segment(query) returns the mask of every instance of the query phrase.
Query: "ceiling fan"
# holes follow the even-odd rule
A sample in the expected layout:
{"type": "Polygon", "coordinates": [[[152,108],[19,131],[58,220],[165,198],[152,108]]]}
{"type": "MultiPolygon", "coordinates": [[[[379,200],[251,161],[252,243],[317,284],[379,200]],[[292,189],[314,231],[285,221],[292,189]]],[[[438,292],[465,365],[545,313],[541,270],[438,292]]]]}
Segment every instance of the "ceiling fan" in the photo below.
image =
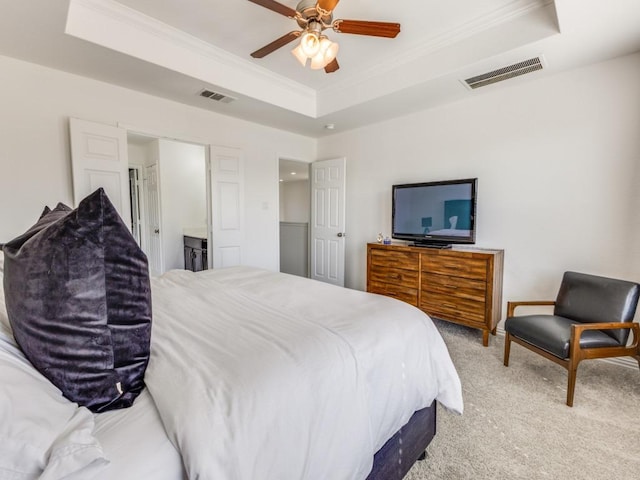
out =
{"type": "Polygon", "coordinates": [[[288,17],[294,19],[302,30],[295,30],[286,34],[252,53],[252,58],[262,58],[296,39],[300,36],[301,42],[292,52],[304,67],[308,60],[311,60],[311,69],[317,69],[324,68],[325,72],[332,73],[339,69],[339,65],[336,59],[338,44],[329,40],[322,32],[330,27],[334,32],[391,38],[395,38],[400,31],[400,23],[353,20],[333,19],[333,11],[340,0],[301,0],[295,10],[274,0],[249,0],[251,2],[288,17]]]}

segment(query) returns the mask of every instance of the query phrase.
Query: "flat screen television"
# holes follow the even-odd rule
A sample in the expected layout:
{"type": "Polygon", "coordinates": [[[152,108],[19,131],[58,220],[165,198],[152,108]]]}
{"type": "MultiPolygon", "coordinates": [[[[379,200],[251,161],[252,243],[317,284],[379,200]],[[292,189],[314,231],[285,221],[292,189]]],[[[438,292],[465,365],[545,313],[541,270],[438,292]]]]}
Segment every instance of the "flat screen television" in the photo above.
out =
{"type": "Polygon", "coordinates": [[[419,246],[447,247],[453,244],[475,244],[476,221],[477,178],[465,179],[420,183],[393,185],[392,190],[392,238],[410,241],[419,246]]]}

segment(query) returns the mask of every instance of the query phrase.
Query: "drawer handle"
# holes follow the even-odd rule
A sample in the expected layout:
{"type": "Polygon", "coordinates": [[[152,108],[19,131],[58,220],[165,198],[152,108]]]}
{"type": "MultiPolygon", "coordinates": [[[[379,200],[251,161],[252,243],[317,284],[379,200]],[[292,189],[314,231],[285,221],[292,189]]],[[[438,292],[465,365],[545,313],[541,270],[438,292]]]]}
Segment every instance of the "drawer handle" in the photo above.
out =
{"type": "Polygon", "coordinates": [[[399,279],[402,277],[398,274],[390,274],[389,273],[388,278],[393,279],[399,279]]]}
{"type": "Polygon", "coordinates": [[[443,264],[443,267],[450,269],[456,270],[460,270],[461,269],[459,265],[455,264],[443,264]]]}
{"type": "Polygon", "coordinates": [[[457,309],[456,305],[455,305],[448,303],[442,303],[442,306],[450,308],[457,310],[457,309]]]}

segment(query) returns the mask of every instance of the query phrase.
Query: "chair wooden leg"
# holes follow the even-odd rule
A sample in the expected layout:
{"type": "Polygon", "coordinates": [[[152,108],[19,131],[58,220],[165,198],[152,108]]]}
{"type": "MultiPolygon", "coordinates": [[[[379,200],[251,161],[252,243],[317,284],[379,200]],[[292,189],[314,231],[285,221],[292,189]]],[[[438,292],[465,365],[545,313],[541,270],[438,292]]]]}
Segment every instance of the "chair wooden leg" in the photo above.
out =
{"type": "Polygon", "coordinates": [[[504,366],[508,366],[509,363],[510,349],[511,340],[509,332],[505,332],[505,336],[504,357],[504,361],[503,359],[504,366]]]}
{"type": "Polygon", "coordinates": [[[567,406],[572,407],[573,405],[575,387],[577,372],[578,363],[573,364],[571,362],[568,368],[568,379],[567,394],[567,398],[566,402],[567,406]]]}

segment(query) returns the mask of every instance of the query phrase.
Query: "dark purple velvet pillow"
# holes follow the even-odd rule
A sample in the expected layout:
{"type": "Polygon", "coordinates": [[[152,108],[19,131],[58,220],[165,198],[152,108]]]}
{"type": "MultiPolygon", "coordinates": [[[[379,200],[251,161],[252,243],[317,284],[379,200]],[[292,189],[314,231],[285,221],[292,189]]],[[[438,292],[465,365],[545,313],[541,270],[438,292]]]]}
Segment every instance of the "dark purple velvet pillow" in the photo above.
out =
{"type": "Polygon", "coordinates": [[[37,223],[24,234],[5,244],[4,288],[7,311],[16,341],[34,366],[62,391],[67,398],[96,412],[130,406],[144,388],[144,374],[149,360],[151,324],[151,300],[147,258],[140,249],[103,190],[99,189],[83,200],[75,211],[62,204],[50,211],[45,210],[37,223]]]}

